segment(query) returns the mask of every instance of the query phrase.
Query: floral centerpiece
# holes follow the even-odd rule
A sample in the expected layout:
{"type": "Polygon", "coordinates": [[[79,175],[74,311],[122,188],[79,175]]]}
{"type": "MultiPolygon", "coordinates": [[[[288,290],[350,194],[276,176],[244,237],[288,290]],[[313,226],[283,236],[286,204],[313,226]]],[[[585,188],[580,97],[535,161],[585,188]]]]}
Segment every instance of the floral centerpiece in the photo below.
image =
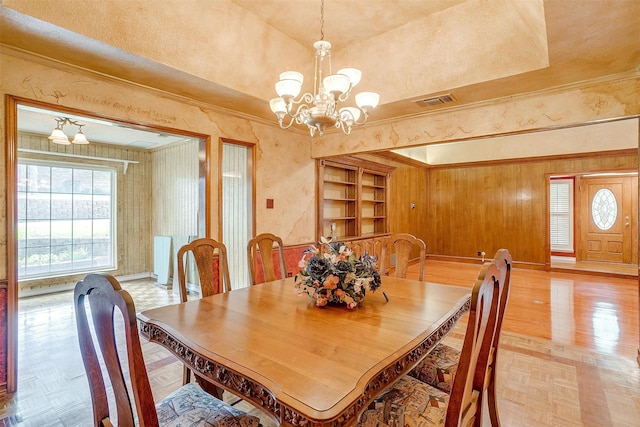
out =
{"type": "Polygon", "coordinates": [[[345,303],[350,310],[361,304],[367,290],[374,291],[381,285],[381,278],[375,267],[378,258],[365,253],[359,258],[341,242],[331,242],[324,238],[317,244],[312,246],[305,251],[299,263],[300,270],[295,279],[295,290],[297,295],[306,294],[315,300],[316,306],[324,306],[329,303],[345,303]],[[326,252],[322,251],[321,247],[327,247],[326,252]]]}

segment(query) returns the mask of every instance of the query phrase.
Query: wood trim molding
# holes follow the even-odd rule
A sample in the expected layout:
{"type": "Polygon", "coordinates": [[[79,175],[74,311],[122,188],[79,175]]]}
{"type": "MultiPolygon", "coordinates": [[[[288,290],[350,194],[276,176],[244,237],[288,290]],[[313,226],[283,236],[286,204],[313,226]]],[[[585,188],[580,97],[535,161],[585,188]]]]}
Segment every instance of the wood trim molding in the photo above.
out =
{"type": "Polygon", "coordinates": [[[370,153],[372,155],[380,157],[384,159],[390,160],[410,166],[427,170],[431,167],[430,165],[420,161],[395,153],[391,151],[384,152],[380,152],[370,153]]]}
{"type": "Polygon", "coordinates": [[[437,165],[428,165],[428,169],[440,169],[470,167],[504,164],[523,163],[537,162],[551,160],[573,159],[595,157],[613,157],[633,155],[637,155],[638,149],[633,148],[631,149],[627,149],[597,152],[576,153],[561,155],[539,156],[535,157],[503,159],[495,160],[472,162],[437,165]]]}
{"type": "Polygon", "coordinates": [[[8,287],[8,280],[6,279],[0,279],[0,290],[9,288],[8,287]]]}
{"type": "Polygon", "coordinates": [[[396,169],[395,167],[387,164],[382,163],[378,163],[371,161],[363,159],[358,158],[353,156],[343,156],[327,159],[322,159],[318,161],[325,162],[329,164],[333,164],[344,165],[366,169],[371,170],[371,169],[385,173],[389,174],[396,169]]]}
{"type": "MultiPolygon", "coordinates": [[[[465,263],[469,263],[481,265],[483,259],[475,257],[466,257],[445,255],[431,254],[426,255],[427,260],[443,261],[465,263]]],[[[519,262],[514,260],[513,265],[514,268],[519,268],[532,270],[549,271],[549,266],[543,263],[519,262]]],[[[492,258],[488,257],[484,260],[489,260],[492,258]]]]}
{"type": "Polygon", "coordinates": [[[18,154],[17,156],[18,140],[17,105],[21,99],[8,95],[5,99],[6,179],[6,228],[7,234],[6,249],[7,253],[6,260],[7,271],[6,312],[6,357],[4,361],[6,368],[6,380],[5,389],[6,393],[14,393],[17,389],[18,351],[17,347],[18,325],[18,300],[16,256],[17,252],[17,239],[10,237],[16,235],[15,230],[17,215],[17,204],[16,185],[18,154]]]}

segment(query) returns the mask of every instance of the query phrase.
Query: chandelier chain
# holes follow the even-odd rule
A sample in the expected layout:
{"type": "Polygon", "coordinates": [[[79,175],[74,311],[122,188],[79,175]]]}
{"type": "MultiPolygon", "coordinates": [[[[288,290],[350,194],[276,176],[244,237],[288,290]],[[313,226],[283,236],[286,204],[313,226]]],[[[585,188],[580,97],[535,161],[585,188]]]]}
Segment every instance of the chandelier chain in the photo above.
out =
{"type": "Polygon", "coordinates": [[[320,40],[324,41],[324,0],[321,0],[321,15],[320,22],[321,36],[320,40]]]}

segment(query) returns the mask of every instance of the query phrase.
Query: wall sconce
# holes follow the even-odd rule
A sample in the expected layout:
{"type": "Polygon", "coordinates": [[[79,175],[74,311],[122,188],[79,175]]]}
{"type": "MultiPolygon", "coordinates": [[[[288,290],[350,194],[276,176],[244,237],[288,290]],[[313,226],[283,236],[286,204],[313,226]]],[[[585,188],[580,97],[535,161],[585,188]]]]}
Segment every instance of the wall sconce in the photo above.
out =
{"type": "Polygon", "coordinates": [[[86,137],[82,131],[83,124],[81,124],[66,117],[60,117],[55,119],[57,123],[56,127],[48,138],[52,142],[58,144],[64,145],[77,144],[90,144],[86,137]],[[65,132],[64,134],[63,128],[66,124],[74,126],[78,126],[78,130],[73,139],[71,143],[65,132]]]}

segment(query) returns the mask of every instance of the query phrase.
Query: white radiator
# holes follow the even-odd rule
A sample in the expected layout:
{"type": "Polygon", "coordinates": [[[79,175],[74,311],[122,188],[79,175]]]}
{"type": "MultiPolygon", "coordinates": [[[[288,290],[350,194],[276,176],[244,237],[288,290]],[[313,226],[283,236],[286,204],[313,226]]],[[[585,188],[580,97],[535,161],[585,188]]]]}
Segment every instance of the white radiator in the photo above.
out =
{"type": "Polygon", "coordinates": [[[154,263],[153,272],[157,279],[157,283],[165,286],[169,284],[170,271],[171,265],[171,242],[172,240],[170,236],[154,236],[154,263]]]}

